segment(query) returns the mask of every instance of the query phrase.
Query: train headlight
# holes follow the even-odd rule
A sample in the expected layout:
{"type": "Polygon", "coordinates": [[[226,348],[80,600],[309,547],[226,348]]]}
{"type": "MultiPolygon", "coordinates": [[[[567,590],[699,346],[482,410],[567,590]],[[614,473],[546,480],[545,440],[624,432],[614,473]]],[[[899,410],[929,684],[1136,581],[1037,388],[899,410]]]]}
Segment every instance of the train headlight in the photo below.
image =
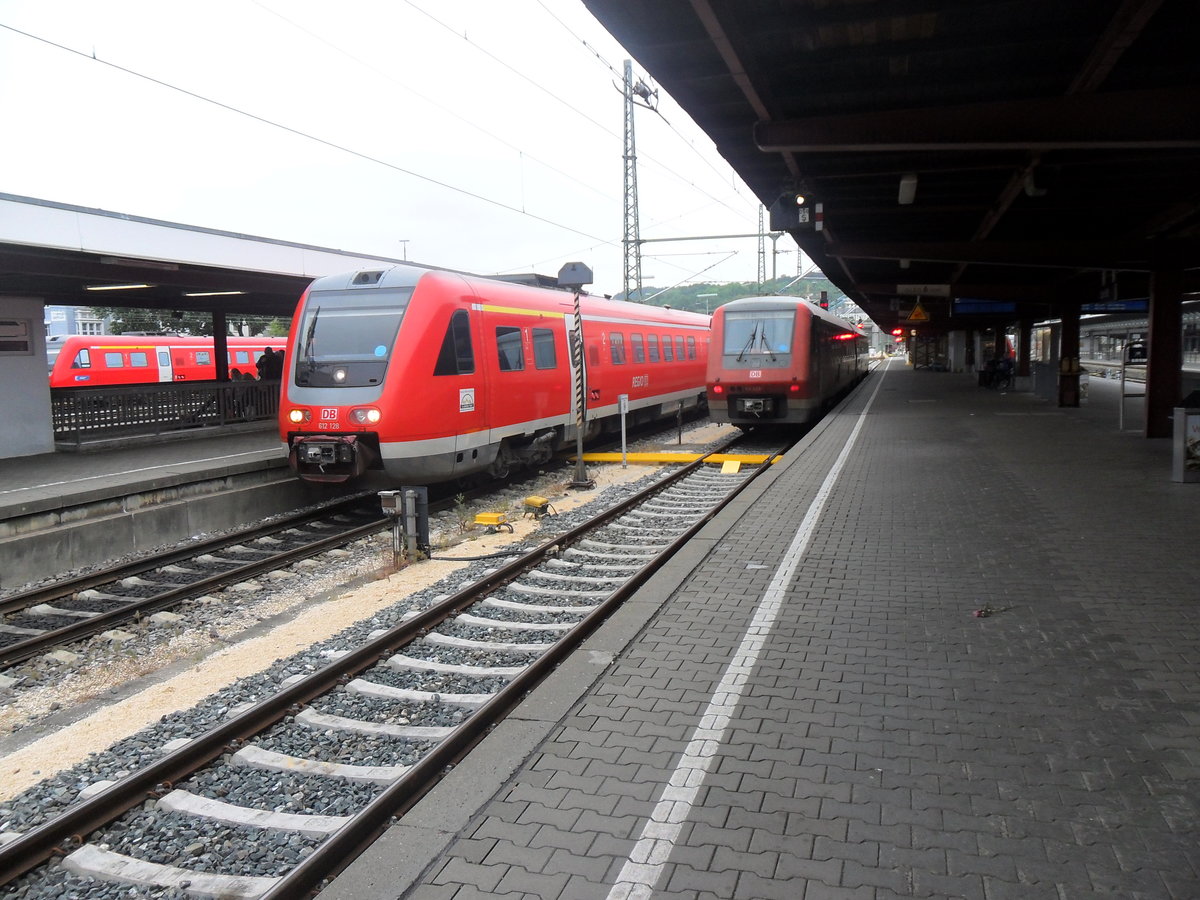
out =
{"type": "Polygon", "coordinates": [[[289,422],[296,424],[301,424],[311,420],[311,414],[309,410],[305,409],[290,409],[287,415],[289,422]]]}
{"type": "Polygon", "coordinates": [[[717,395],[723,394],[724,390],[723,386],[718,384],[714,384],[712,388],[712,392],[717,395]]]}
{"type": "Polygon", "coordinates": [[[341,367],[334,369],[332,376],[334,381],[339,384],[345,382],[347,375],[347,370],[341,367]]]}
{"type": "Polygon", "coordinates": [[[349,417],[352,423],[360,425],[378,423],[382,417],[380,410],[372,407],[366,408],[356,408],[351,411],[349,417]]]}

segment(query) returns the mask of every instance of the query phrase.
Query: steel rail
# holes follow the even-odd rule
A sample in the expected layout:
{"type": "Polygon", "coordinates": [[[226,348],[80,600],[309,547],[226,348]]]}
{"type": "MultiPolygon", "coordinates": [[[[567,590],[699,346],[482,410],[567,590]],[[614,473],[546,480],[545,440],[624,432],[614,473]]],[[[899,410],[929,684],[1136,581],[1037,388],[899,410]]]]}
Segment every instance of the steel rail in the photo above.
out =
{"type": "MultiPolygon", "coordinates": [[[[313,849],[312,853],[257,900],[301,900],[315,894],[328,880],[369,847],[394,818],[406,812],[424,796],[532,690],[681,549],[704,526],[758,477],[768,471],[780,452],[773,455],[616,590],[561,639],[543,653],[406,773],[355,815],[353,819],[313,849]]],[[[585,523],[542,547],[554,552],[635,506],[705,463],[703,457],[685,467],[667,479],[647,488],[598,519],[585,523]]],[[[742,436],[737,436],[704,456],[719,453],[742,436]]]]}
{"type": "MultiPolygon", "coordinates": [[[[149,597],[131,598],[121,606],[65,626],[0,647],[0,670],[45,652],[47,648],[77,640],[106,630],[111,626],[138,619],[147,614],[172,606],[210,590],[273,570],[384,529],[389,520],[382,518],[318,539],[299,547],[281,551],[265,559],[248,562],[235,568],[149,597]]],[[[170,563],[160,563],[143,573],[170,563]]],[[[224,546],[242,542],[234,539],[224,546]]]]}
{"type": "Polygon", "coordinates": [[[358,494],[338,501],[317,511],[312,510],[293,514],[245,529],[236,533],[211,538],[133,561],[112,566],[84,575],[10,595],[0,600],[0,614],[8,614],[41,603],[49,602],[70,594],[150,571],[188,559],[199,554],[274,533],[335,512],[339,509],[364,501],[367,494],[358,494]]]}

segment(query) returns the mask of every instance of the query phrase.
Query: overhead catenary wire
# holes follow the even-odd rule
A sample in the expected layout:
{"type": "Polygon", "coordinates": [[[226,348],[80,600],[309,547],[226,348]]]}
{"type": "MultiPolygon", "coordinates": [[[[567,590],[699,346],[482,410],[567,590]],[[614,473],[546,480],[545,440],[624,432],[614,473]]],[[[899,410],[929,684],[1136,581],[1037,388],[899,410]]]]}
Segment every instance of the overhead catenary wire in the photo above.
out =
{"type": "MultiPolygon", "coordinates": [[[[412,0],[404,0],[408,5],[495,62],[530,84],[575,114],[581,117],[615,139],[621,141],[624,137],[581,110],[577,106],[511,65],[466,35],[460,32],[427,10],[420,7],[412,0]]],[[[715,196],[692,181],[679,174],[677,168],[658,161],[652,156],[646,154],[646,158],[665,174],[683,183],[734,213],[739,215],[743,212],[736,209],[725,201],[715,196]]],[[[593,48],[583,42],[600,61],[612,72],[612,67],[593,48]]],[[[561,19],[554,17],[561,25],[561,19]]],[[[623,75],[617,77],[623,79],[623,75]]]]}
{"type": "Polygon", "coordinates": [[[278,122],[143,73],[80,51],[44,37],[1,23],[1,28],[74,55],[201,101],[252,120],[313,142],[410,176],[454,192],[602,243],[611,243],[608,239],[524,210],[503,202],[415,171],[293,127],[278,122]]]}
{"type": "Polygon", "coordinates": [[[525,148],[515,145],[501,136],[485,128],[472,118],[462,115],[428,95],[397,79],[392,75],[279,12],[256,0],[255,5],[280,19],[299,31],[410,93],[446,114],[549,170],[614,203],[619,202],[615,195],[600,190],[592,183],[578,178],[529,152],[525,148]]]}

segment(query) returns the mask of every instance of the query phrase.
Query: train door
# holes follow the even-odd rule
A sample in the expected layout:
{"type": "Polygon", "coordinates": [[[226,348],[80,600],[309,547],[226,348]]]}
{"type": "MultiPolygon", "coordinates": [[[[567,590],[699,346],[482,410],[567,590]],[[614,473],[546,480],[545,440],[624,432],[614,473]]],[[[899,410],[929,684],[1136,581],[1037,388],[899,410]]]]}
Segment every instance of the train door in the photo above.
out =
{"type": "Polygon", "coordinates": [[[442,353],[439,358],[439,368],[445,370],[452,354],[454,377],[446,381],[453,386],[450,395],[439,400],[449,407],[436,413],[436,421],[451,421],[455,455],[455,466],[470,467],[491,440],[487,433],[489,404],[494,395],[490,389],[492,348],[486,345],[482,312],[460,308],[453,311],[444,337],[442,353]]]}
{"type": "Polygon", "coordinates": [[[169,348],[160,347],[156,349],[158,376],[158,382],[168,382],[173,381],[173,372],[171,364],[171,357],[169,348]]]}

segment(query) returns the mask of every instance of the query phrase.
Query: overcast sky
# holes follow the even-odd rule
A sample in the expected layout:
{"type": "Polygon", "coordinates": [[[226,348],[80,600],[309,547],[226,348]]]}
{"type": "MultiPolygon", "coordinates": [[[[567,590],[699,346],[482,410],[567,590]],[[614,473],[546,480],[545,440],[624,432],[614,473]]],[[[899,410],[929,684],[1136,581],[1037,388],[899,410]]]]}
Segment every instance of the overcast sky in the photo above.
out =
{"type": "MultiPolygon", "coordinates": [[[[623,184],[621,70],[628,55],[576,0],[342,0],[103,0],[0,0],[0,191],[117,212],[491,274],[533,271],[554,275],[565,261],[585,261],[596,273],[592,290],[613,293],[622,289],[623,184]]],[[[660,91],[659,114],[639,109],[636,119],[641,236],[647,238],[755,233],[758,202],[687,116],[660,91]]],[[[756,279],[757,241],[750,239],[647,244],[642,254],[645,282],[661,288],[688,281],[756,279]]],[[[774,262],[780,275],[797,271],[796,244],[785,237],[774,262]]]]}

